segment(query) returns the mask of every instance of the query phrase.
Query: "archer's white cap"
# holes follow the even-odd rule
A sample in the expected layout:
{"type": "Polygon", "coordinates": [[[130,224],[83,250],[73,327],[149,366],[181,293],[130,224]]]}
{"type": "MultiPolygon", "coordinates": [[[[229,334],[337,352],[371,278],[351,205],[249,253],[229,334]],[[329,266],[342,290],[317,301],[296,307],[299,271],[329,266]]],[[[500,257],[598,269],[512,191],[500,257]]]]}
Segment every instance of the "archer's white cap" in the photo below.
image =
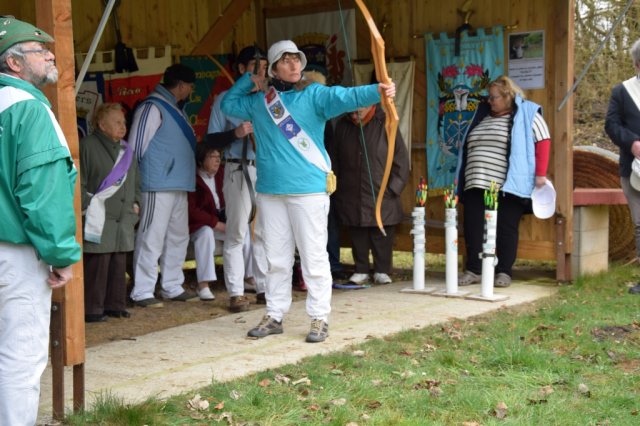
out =
{"type": "Polygon", "coordinates": [[[268,53],[268,75],[273,78],[272,65],[276,63],[285,53],[299,54],[301,63],[301,71],[306,67],[307,61],[305,54],[300,50],[298,48],[294,42],[290,40],[283,40],[275,43],[269,48],[268,53]]]}

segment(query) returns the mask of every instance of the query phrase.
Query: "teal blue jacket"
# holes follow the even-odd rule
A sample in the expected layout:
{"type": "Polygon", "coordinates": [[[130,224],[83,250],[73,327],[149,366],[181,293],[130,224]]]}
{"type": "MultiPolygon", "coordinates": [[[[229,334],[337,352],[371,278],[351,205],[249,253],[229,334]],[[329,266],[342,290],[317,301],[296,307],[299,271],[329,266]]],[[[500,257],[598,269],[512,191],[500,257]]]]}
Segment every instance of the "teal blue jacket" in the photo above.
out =
{"type": "MultiPolygon", "coordinates": [[[[270,117],[264,102],[264,93],[249,94],[254,86],[249,73],[245,73],[225,95],[221,107],[223,113],[245,120],[253,121],[256,142],[257,192],[271,194],[306,194],[326,192],[326,173],[310,163],[291,145],[270,117]]],[[[281,99],[299,126],[305,130],[330,164],[329,158],[324,146],[324,132],[326,122],[335,116],[380,102],[379,85],[371,85],[348,88],[337,86],[328,87],[314,83],[301,90],[291,90],[280,93],[281,99]]]]}

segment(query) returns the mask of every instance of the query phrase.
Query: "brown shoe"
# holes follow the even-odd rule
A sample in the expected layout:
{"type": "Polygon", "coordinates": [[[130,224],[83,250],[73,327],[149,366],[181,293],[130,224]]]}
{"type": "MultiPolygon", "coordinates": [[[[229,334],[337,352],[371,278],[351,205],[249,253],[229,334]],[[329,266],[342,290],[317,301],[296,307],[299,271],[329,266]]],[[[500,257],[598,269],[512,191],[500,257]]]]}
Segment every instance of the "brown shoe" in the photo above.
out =
{"type": "Polygon", "coordinates": [[[243,312],[249,310],[249,300],[243,296],[232,296],[230,299],[229,310],[234,313],[243,312]]]}

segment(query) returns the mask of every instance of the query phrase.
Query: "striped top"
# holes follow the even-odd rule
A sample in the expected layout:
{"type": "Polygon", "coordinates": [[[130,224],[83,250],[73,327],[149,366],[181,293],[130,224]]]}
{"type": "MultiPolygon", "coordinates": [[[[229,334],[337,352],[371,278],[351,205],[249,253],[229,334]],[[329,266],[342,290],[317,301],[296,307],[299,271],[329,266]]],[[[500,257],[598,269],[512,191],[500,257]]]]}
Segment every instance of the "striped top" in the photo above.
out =
{"type": "MultiPolygon", "coordinates": [[[[467,140],[467,159],[465,171],[465,191],[472,188],[489,189],[492,181],[502,187],[506,178],[508,163],[509,126],[511,118],[511,114],[495,117],[488,115],[469,134],[467,140]]],[[[536,113],[532,127],[535,143],[551,138],[548,127],[540,113],[536,113]]]]}

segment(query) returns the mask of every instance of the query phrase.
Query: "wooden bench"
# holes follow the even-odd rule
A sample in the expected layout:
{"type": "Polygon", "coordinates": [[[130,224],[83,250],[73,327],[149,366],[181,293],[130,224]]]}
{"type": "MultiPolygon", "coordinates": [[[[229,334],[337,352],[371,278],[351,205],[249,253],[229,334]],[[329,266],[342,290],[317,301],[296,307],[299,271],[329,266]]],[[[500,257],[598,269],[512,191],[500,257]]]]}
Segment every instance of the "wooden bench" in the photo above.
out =
{"type": "Polygon", "coordinates": [[[609,205],[626,205],[627,201],[621,188],[576,188],[573,192],[573,235],[572,272],[573,278],[586,274],[596,273],[608,270],[609,246],[609,205]]]}

